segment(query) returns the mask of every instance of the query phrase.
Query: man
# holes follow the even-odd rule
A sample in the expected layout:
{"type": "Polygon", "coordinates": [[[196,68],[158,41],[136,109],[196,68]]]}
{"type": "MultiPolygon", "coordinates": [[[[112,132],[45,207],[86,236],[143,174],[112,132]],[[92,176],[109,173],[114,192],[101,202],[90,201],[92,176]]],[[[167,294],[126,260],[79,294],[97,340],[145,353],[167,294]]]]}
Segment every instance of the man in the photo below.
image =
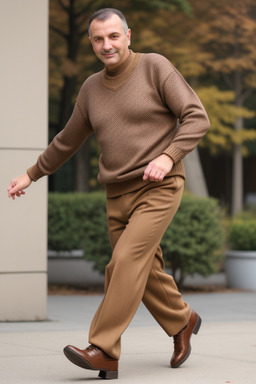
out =
{"type": "Polygon", "coordinates": [[[201,318],[183,300],[172,277],[164,272],[164,266],[160,244],[161,239],[177,210],[182,196],[185,176],[182,160],[199,142],[210,126],[205,110],[195,93],[169,61],[158,54],[140,54],[129,50],[131,36],[131,32],[122,13],[114,9],[104,9],[96,12],[89,21],[89,37],[95,54],[105,65],[104,70],[89,77],[82,85],[70,120],[26,174],[12,180],[8,188],[9,197],[21,196],[32,181],[36,181],[41,177],[52,173],[76,152],[93,131],[101,149],[101,156],[99,162],[99,182],[106,184],[108,229],[113,252],[111,260],[106,268],[105,277],[105,295],[95,315],[90,328],[89,337],[90,346],[83,350],[70,346],[65,347],[64,352],[67,358],[75,364],[86,369],[100,370],[99,376],[106,379],[117,378],[121,336],[133,317],[141,300],[168,335],[174,337],[174,350],[171,362],[173,368],[179,367],[190,355],[190,340],[192,333],[197,333],[201,324],[201,318]]]}

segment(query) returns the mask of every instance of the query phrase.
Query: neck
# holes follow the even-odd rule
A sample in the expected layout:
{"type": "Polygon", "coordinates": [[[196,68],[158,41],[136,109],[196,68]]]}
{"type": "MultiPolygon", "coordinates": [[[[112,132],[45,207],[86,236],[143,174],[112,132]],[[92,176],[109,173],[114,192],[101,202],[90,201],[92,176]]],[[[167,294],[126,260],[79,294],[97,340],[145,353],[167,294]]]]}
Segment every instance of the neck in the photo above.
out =
{"type": "Polygon", "coordinates": [[[126,55],[122,61],[122,62],[118,64],[119,65],[113,67],[111,66],[106,66],[105,69],[107,75],[110,76],[115,76],[121,74],[126,68],[129,64],[131,59],[131,50],[128,50],[127,54],[126,55]]]}
{"type": "Polygon", "coordinates": [[[124,61],[117,67],[112,70],[106,67],[105,68],[101,73],[101,77],[103,85],[108,89],[114,91],[118,90],[122,85],[126,83],[132,74],[136,67],[139,61],[141,55],[139,53],[135,54],[134,52],[130,50],[128,55],[125,61],[124,61]]]}

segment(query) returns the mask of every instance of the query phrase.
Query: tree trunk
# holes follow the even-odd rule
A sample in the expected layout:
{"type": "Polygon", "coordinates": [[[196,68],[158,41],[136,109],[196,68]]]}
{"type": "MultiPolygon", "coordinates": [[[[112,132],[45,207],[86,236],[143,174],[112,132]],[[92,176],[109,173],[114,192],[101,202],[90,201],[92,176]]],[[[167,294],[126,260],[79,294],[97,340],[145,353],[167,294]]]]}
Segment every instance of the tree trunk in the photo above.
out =
{"type": "MultiPolygon", "coordinates": [[[[232,184],[232,188],[231,209],[231,213],[233,217],[235,215],[242,211],[243,207],[243,161],[241,145],[234,145],[233,150],[233,161],[232,184]]],[[[243,124],[243,119],[239,118],[236,123],[235,126],[235,130],[239,130],[242,128],[243,124]]]]}
{"type": "MultiPolygon", "coordinates": [[[[64,76],[64,81],[63,88],[61,92],[61,96],[59,120],[59,130],[63,129],[70,117],[72,113],[74,105],[73,103],[73,99],[76,94],[77,90],[78,75],[76,70],[77,62],[77,57],[80,45],[82,35],[79,29],[79,23],[77,19],[76,6],[76,0],[70,0],[69,6],[67,12],[68,18],[69,32],[67,38],[67,59],[74,68],[74,73],[69,73],[64,76]]],[[[89,143],[84,144],[77,154],[74,160],[74,187],[75,191],[89,191],[89,143]]]]}
{"type": "Polygon", "coordinates": [[[90,156],[90,137],[81,148],[75,157],[75,168],[74,179],[75,191],[80,192],[89,192],[90,190],[90,182],[89,184],[90,178],[89,166],[90,156]]]}
{"type": "MultiPolygon", "coordinates": [[[[243,167],[242,146],[239,144],[235,144],[233,148],[233,170],[232,174],[231,207],[231,215],[233,216],[237,214],[242,211],[243,207],[243,167]]],[[[236,97],[236,107],[243,107],[242,88],[242,83],[241,72],[237,71],[234,78],[234,89],[236,97]]],[[[241,130],[243,127],[243,117],[238,117],[235,123],[234,128],[236,132],[241,130]]]]}
{"type": "Polygon", "coordinates": [[[206,183],[203,172],[202,166],[200,160],[198,149],[199,148],[196,148],[186,156],[184,160],[184,163],[186,171],[186,185],[187,189],[195,195],[201,197],[206,197],[208,196],[208,192],[206,183]]]}
{"type": "Polygon", "coordinates": [[[77,76],[69,77],[65,76],[64,78],[64,82],[63,87],[61,91],[61,95],[60,108],[59,119],[58,123],[59,127],[59,131],[64,128],[65,125],[69,119],[72,113],[74,105],[73,104],[72,99],[75,93],[77,84],[77,76]]]}

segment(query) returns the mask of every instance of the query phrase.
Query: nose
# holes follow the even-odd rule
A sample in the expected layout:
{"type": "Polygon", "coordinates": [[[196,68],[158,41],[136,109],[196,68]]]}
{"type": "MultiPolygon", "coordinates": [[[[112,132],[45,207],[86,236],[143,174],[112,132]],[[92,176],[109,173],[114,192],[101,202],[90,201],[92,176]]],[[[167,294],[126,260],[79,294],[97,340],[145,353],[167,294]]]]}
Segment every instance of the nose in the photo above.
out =
{"type": "Polygon", "coordinates": [[[108,51],[112,49],[112,45],[110,40],[107,38],[105,40],[104,38],[103,45],[103,49],[106,51],[108,51]]]}

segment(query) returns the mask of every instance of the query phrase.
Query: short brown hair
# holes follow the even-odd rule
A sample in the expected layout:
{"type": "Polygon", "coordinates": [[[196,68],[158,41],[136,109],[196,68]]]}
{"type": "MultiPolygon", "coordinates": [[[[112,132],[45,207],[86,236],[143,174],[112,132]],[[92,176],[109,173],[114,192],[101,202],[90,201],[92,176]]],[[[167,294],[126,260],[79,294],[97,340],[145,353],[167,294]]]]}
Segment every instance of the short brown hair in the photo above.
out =
{"type": "Polygon", "coordinates": [[[114,8],[104,8],[97,11],[90,17],[88,25],[88,33],[90,37],[90,28],[91,22],[95,19],[99,20],[104,21],[108,19],[114,14],[116,14],[121,19],[125,33],[127,33],[129,28],[125,17],[122,12],[114,8]]]}

